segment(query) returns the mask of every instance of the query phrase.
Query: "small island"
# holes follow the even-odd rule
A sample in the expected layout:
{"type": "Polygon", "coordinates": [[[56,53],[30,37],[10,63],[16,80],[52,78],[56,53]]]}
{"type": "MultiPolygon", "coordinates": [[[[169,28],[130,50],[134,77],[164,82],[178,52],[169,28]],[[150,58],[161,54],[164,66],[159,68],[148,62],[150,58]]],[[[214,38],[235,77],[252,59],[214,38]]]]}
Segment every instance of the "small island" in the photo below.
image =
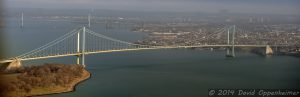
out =
{"type": "Polygon", "coordinates": [[[52,64],[43,64],[45,65],[37,66],[32,66],[15,69],[16,70],[7,71],[2,75],[3,81],[5,84],[3,88],[5,93],[4,97],[23,97],[41,95],[52,94],[70,92],[75,90],[75,86],[79,83],[89,78],[90,78],[91,74],[86,70],[84,68],[82,65],[74,65],[52,64]]]}

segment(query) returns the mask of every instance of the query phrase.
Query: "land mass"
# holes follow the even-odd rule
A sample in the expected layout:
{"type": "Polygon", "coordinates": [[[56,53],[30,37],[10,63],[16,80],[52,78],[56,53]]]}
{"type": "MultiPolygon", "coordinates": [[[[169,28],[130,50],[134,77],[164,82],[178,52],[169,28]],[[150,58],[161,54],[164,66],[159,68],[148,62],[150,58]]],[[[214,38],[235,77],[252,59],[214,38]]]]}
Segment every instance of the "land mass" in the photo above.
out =
{"type": "Polygon", "coordinates": [[[90,78],[91,74],[80,65],[74,65],[52,64],[46,64],[41,66],[37,66],[27,67],[15,70],[8,73],[3,76],[6,80],[4,81],[6,84],[4,88],[6,93],[5,97],[23,97],[41,95],[52,94],[70,92],[75,90],[75,86],[79,83],[89,78],[90,78]]]}

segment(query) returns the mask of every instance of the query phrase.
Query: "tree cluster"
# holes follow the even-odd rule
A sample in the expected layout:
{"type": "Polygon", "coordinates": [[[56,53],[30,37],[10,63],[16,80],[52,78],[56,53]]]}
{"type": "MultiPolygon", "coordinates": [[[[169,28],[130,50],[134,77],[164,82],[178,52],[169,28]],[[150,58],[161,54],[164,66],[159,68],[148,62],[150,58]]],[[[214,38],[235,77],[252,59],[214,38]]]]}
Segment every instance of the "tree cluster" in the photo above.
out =
{"type": "Polygon", "coordinates": [[[6,90],[9,91],[21,91],[30,92],[32,88],[43,87],[63,86],[64,87],[69,83],[73,81],[76,78],[81,77],[84,69],[83,66],[79,65],[72,65],[54,64],[45,64],[41,66],[37,66],[25,67],[15,71],[18,74],[16,78],[17,80],[10,81],[7,85],[6,90]]]}

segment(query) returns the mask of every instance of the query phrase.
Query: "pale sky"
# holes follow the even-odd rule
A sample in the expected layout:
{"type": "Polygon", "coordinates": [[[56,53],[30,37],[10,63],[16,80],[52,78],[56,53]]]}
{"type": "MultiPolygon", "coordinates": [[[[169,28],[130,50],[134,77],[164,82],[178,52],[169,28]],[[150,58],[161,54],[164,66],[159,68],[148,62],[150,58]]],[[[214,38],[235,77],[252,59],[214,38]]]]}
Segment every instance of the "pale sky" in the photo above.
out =
{"type": "Polygon", "coordinates": [[[300,14],[300,0],[4,0],[5,7],[8,8],[47,8],[70,9],[101,9],[118,10],[141,11],[161,11],[182,12],[218,12],[224,9],[231,11],[229,12],[250,13],[264,13],[287,14],[300,14]]]}

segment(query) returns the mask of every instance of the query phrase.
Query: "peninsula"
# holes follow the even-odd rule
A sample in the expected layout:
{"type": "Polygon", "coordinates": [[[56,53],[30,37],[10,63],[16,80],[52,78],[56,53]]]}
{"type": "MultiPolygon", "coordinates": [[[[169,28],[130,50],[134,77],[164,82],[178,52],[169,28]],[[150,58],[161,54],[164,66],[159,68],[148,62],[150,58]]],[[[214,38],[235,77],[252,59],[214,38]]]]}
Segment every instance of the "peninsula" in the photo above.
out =
{"type": "Polygon", "coordinates": [[[53,64],[43,64],[45,65],[26,67],[7,72],[2,76],[7,80],[3,80],[6,84],[4,88],[5,90],[5,97],[23,97],[41,95],[52,94],[70,92],[75,90],[75,86],[79,83],[89,78],[90,78],[90,74],[87,70],[86,71],[82,65],[73,65],[53,64]]]}

